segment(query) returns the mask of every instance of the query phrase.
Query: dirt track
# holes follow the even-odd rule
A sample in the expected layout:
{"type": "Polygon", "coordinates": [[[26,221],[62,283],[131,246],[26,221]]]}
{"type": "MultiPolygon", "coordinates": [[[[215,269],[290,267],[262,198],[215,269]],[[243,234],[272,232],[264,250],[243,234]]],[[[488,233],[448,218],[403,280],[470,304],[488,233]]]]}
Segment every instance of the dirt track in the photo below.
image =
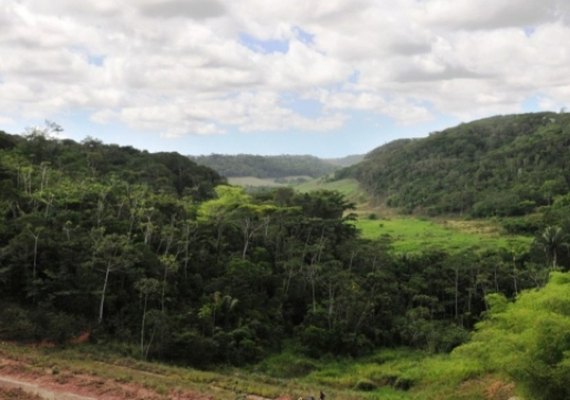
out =
{"type": "Polygon", "coordinates": [[[0,388],[11,389],[19,389],[25,393],[36,396],[42,399],[51,400],[96,400],[96,397],[90,397],[82,396],[71,393],[50,390],[42,387],[34,383],[26,382],[9,377],[0,376],[0,388]]]}
{"type": "Polygon", "coordinates": [[[42,399],[49,400],[167,400],[212,400],[214,397],[186,390],[176,390],[166,394],[160,394],[139,383],[119,381],[112,379],[105,379],[97,376],[71,372],[66,370],[42,369],[34,368],[24,362],[9,358],[0,357],[0,399],[26,400],[31,399],[38,400],[42,399]]]}

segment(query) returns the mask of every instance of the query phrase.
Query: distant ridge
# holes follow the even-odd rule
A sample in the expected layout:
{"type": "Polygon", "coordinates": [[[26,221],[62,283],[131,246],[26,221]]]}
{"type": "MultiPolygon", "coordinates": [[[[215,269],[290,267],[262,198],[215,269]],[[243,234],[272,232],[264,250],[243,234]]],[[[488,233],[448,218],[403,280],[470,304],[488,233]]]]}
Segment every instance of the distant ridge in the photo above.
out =
{"type": "Polygon", "coordinates": [[[190,156],[190,158],[199,164],[206,166],[213,169],[223,176],[228,177],[283,178],[293,176],[306,176],[314,178],[330,174],[339,168],[344,166],[348,166],[362,160],[363,156],[348,156],[343,158],[333,159],[321,159],[317,157],[309,155],[289,155],[265,156],[246,154],[230,155],[213,154],[205,156],[190,156]]]}
{"type": "Polygon", "coordinates": [[[469,213],[474,216],[507,216],[528,214],[542,205],[549,205],[555,196],[568,193],[570,186],[570,114],[546,112],[529,114],[497,116],[459,125],[420,139],[404,139],[395,141],[379,147],[370,152],[361,163],[336,172],[336,178],[352,177],[357,179],[368,192],[385,205],[398,208],[406,212],[416,212],[434,215],[450,213],[469,213]]]}

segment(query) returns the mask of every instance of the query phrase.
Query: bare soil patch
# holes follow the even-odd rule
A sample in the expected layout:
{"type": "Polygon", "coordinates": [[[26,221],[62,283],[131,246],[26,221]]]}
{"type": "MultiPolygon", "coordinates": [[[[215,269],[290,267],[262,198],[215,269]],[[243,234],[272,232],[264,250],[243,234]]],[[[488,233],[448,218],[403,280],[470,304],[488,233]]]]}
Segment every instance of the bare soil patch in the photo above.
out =
{"type": "Polygon", "coordinates": [[[139,384],[106,379],[91,375],[74,373],[70,371],[50,368],[42,371],[21,361],[1,357],[0,362],[0,398],[6,399],[36,400],[41,399],[90,400],[94,399],[109,400],[202,400],[212,400],[211,396],[189,391],[179,390],[164,394],[158,393],[139,384]]]}

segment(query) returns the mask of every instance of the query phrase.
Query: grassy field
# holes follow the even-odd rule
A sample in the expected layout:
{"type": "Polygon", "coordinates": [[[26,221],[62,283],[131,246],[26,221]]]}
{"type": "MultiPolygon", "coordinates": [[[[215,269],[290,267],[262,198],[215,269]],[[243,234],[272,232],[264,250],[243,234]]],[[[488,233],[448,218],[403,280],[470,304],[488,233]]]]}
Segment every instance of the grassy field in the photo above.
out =
{"type": "Polygon", "coordinates": [[[245,187],[260,188],[271,188],[280,187],[295,186],[299,184],[298,181],[310,181],[314,179],[308,176],[290,176],[282,178],[259,178],[251,176],[246,177],[228,177],[228,182],[233,185],[245,187]]]}
{"type": "Polygon", "coordinates": [[[291,351],[272,356],[259,364],[245,369],[228,368],[216,371],[204,371],[141,361],[101,352],[101,347],[95,348],[88,345],[64,349],[42,349],[16,346],[12,344],[0,343],[0,357],[4,360],[18,360],[28,373],[43,373],[57,369],[59,376],[94,376],[102,381],[109,380],[116,382],[141,385],[167,398],[177,391],[190,390],[210,395],[217,399],[245,399],[249,394],[273,399],[283,395],[296,400],[299,396],[317,395],[321,390],[326,393],[328,399],[341,400],[371,399],[394,400],[434,400],[438,399],[461,400],[503,400],[509,397],[488,396],[491,389],[503,388],[509,396],[514,394],[514,387],[509,381],[490,374],[477,362],[464,360],[453,355],[436,355],[405,349],[390,349],[380,351],[368,357],[359,359],[341,359],[325,358],[318,360],[308,358],[291,351]]]}
{"type": "Polygon", "coordinates": [[[451,251],[460,250],[468,248],[503,248],[508,250],[528,246],[532,241],[531,237],[504,234],[496,223],[488,220],[432,220],[409,217],[394,217],[385,219],[358,219],[355,224],[365,238],[372,239],[377,239],[385,235],[392,240],[395,251],[400,252],[414,252],[432,248],[436,248],[451,251]]]}
{"type": "Polygon", "coordinates": [[[367,202],[369,198],[365,191],[361,189],[359,183],[354,179],[345,179],[334,181],[327,181],[321,178],[322,179],[315,179],[296,186],[295,189],[300,192],[304,193],[317,190],[334,190],[341,193],[350,201],[360,204],[367,202]]]}
{"type": "MultiPolygon", "coordinates": [[[[432,248],[453,251],[469,249],[503,248],[507,250],[525,248],[532,242],[532,237],[506,234],[496,222],[489,220],[444,219],[442,218],[432,219],[398,215],[396,210],[375,208],[370,204],[368,195],[359,185],[358,181],[351,179],[346,179],[335,181],[330,181],[320,178],[309,180],[301,184],[291,185],[297,191],[303,193],[319,190],[334,190],[343,194],[348,201],[354,202],[357,206],[356,212],[358,218],[355,224],[365,238],[374,240],[385,236],[391,239],[395,252],[408,253],[421,251],[432,248]],[[369,214],[385,214],[386,218],[369,219],[369,214]]],[[[241,177],[239,178],[230,178],[230,183],[247,187],[272,187],[287,186],[272,179],[262,179],[251,177],[241,177]]]]}

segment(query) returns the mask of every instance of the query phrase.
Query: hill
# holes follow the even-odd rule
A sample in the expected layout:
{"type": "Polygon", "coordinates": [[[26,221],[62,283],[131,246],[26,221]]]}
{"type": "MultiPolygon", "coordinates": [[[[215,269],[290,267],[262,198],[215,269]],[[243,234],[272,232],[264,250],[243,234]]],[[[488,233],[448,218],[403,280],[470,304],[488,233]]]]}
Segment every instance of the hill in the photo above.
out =
{"type": "Polygon", "coordinates": [[[365,155],[363,154],[360,154],[356,155],[351,155],[340,158],[332,158],[324,159],[325,162],[342,167],[348,167],[352,165],[356,164],[360,162],[364,159],[365,155]]]}
{"type": "Polygon", "coordinates": [[[358,161],[358,156],[350,156],[345,158],[325,160],[309,155],[288,155],[268,156],[252,155],[248,154],[230,155],[213,154],[206,156],[191,156],[190,158],[199,164],[204,165],[215,170],[221,175],[227,177],[253,177],[262,179],[267,178],[284,178],[298,176],[306,176],[314,178],[330,174],[342,166],[347,166],[353,164],[358,161]]]}
{"type": "Polygon", "coordinates": [[[337,178],[355,177],[368,192],[385,205],[398,208],[406,212],[418,212],[433,215],[452,213],[464,214],[468,213],[476,217],[525,215],[542,206],[550,205],[555,197],[568,192],[570,184],[570,114],[541,113],[498,116],[467,123],[432,134],[427,138],[397,140],[374,150],[360,163],[336,173],[337,178]]]}
{"type": "Polygon", "coordinates": [[[26,178],[32,181],[42,178],[34,176],[34,173],[44,174],[46,181],[50,173],[57,173],[58,177],[76,181],[82,180],[87,177],[97,181],[114,179],[123,181],[128,184],[143,184],[158,192],[173,194],[177,196],[190,195],[198,200],[212,197],[213,187],[226,181],[212,169],[200,165],[177,153],[152,153],[138,150],[130,146],[120,146],[113,144],[104,144],[98,140],[87,138],[81,144],[71,140],[51,140],[48,132],[40,130],[26,137],[8,134],[0,130],[0,151],[4,159],[0,164],[0,185],[2,177],[1,172],[5,171],[7,177],[17,171],[23,175],[23,169],[28,168],[30,176],[26,178]]]}
{"type": "MultiPolygon", "coordinates": [[[[492,223],[472,225],[460,229],[477,229],[478,237],[457,234],[456,220],[445,230],[429,222],[388,220],[370,212],[366,221],[354,221],[353,206],[339,191],[360,198],[356,180],[325,182],[302,193],[286,186],[250,194],[242,188],[223,185],[226,181],[209,168],[200,166],[178,153],[150,153],[88,139],[80,143],[49,138],[49,129],[22,137],[0,134],[0,341],[69,345],[89,339],[79,347],[93,354],[93,360],[108,360],[113,354],[126,356],[146,371],[126,371],[89,361],[89,355],[62,350],[36,354],[40,369],[62,382],[86,382],[83,376],[74,381],[72,374],[97,369],[91,382],[114,381],[116,390],[131,382],[138,387],[143,380],[164,399],[175,395],[168,389],[215,392],[216,398],[236,398],[245,394],[275,398],[282,393],[295,395],[324,389],[332,398],[482,398],[471,393],[461,397],[442,394],[466,390],[465,380],[475,377],[477,385],[501,369],[483,369],[486,350],[477,343],[466,350],[476,352],[474,359],[426,353],[446,353],[469,340],[471,332],[493,305],[489,293],[504,302],[521,297],[524,290],[544,287],[550,270],[570,271],[567,234],[570,232],[570,195],[553,198],[538,214],[541,233],[532,239],[509,240],[492,223]],[[203,375],[178,369],[153,370],[150,359],[179,365],[221,369],[249,365],[244,378],[228,375],[203,375]]],[[[11,368],[11,355],[28,350],[0,343],[0,378],[23,368],[11,368]]],[[[549,304],[557,305],[558,292],[567,292],[567,283],[558,282],[546,295],[549,304]]],[[[564,356],[569,350],[563,335],[568,331],[565,319],[554,349],[564,356]]],[[[557,389],[557,366],[543,368],[549,374],[547,383],[557,389]]],[[[534,382],[509,372],[510,379],[522,385],[534,382]]],[[[489,391],[490,381],[477,389],[479,394],[489,391]]],[[[547,136],[552,130],[552,121],[543,128],[547,136]]],[[[32,378],[18,373],[13,379],[32,378]]],[[[554,353],[555,363],[563,359],[554,353]]]]}

